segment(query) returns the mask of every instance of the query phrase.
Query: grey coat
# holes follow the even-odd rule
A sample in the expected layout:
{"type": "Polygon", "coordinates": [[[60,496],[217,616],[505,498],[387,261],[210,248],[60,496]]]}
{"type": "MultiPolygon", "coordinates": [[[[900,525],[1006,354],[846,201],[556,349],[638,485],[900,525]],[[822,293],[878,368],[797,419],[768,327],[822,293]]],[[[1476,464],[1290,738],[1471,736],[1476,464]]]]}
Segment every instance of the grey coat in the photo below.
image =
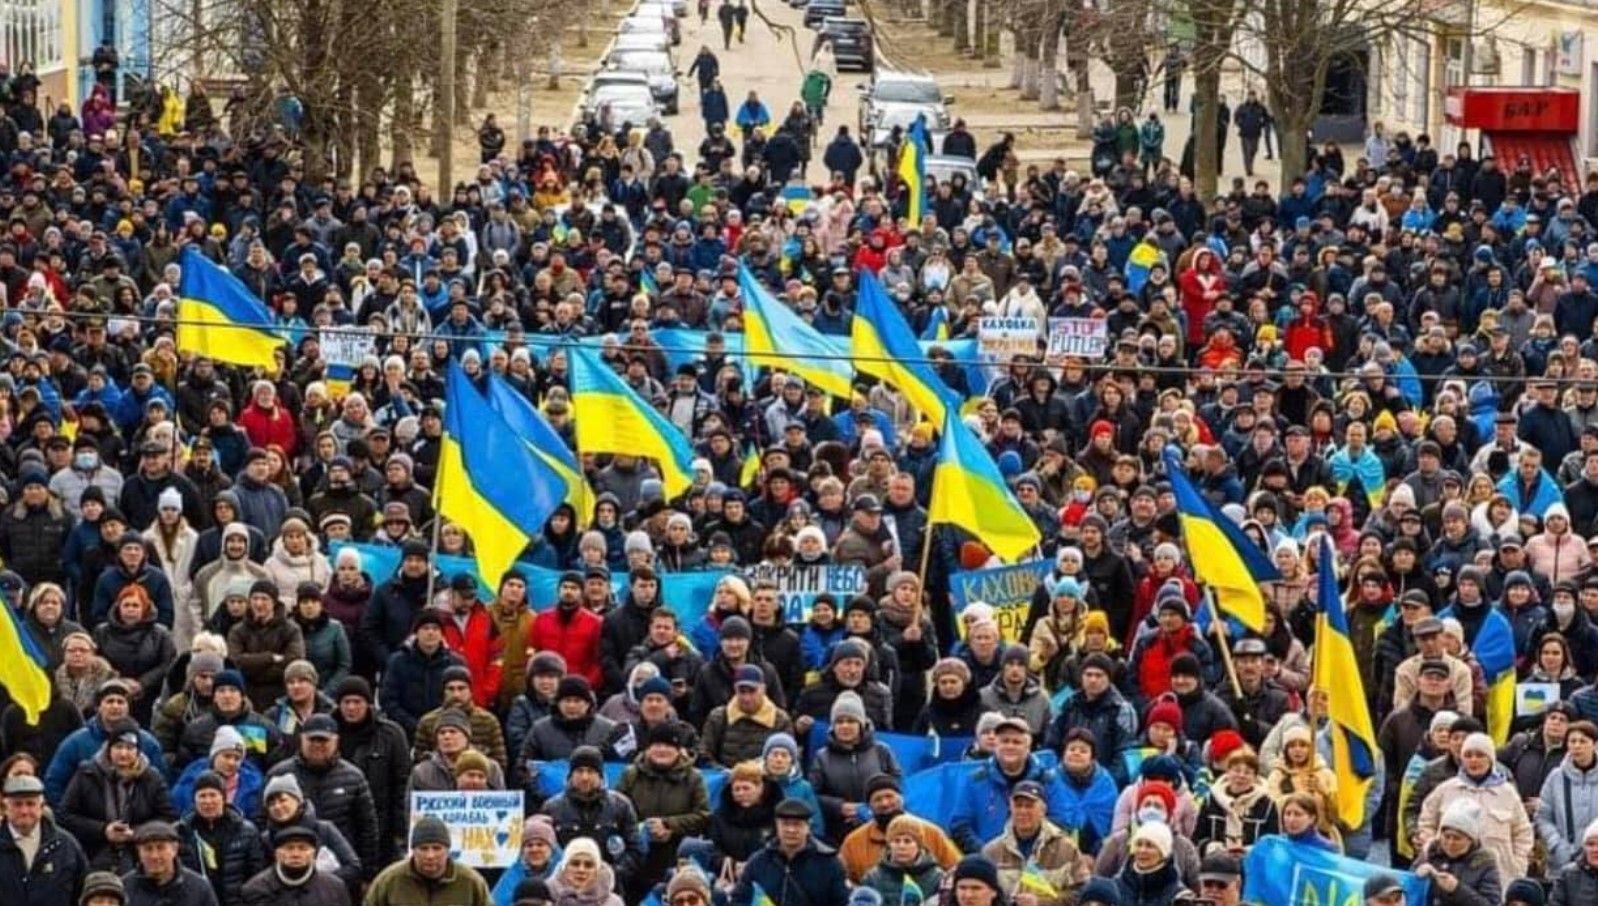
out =
{"type": "Polygon", "coordinates": [[[1567,753],[1556,769],[1546,778],[1539,794],[1540,803],[1534,817],[1534,824],[1538,837],[1547,848],[1550,871],[1572,863],[1581,853],[1581,838],[1586,829],[1598,816],[1598,762],[1584,771],[1576,767],[1567,753]]]}

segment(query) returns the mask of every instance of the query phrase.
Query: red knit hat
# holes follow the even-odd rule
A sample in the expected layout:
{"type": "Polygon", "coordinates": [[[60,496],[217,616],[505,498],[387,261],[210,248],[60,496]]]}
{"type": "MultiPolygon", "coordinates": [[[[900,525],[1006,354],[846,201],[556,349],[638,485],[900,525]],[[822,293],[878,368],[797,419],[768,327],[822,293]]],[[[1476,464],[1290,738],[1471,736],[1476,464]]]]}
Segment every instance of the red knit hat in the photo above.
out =
{"type": "Polygon", "coordinates": [[[1148,711],[1145,722],[1145,729],[1157,723],[1164,723],[1180,732],[1184,725],[1181,708],[1173,698],[1167,697],[1162,697],[1148,711]]]}
{"type": "Polygon", "coordinates": [[[1223,729],[1213,734],[1209,742],[1210,761],[1215,764],[1224,764],[1228,756],[1245,745],[1245,741],[1237,731],[1230,729],[1223,729]]]}
{"type": "Polygon", "coordinates": [[[1139,785],[1134,808],[1151,796],[1159,798],[1165,807],[1167,817],[1174,816],[1176,810],[1177,798],[1175,790],[1167,783],[1163,781],[1142,781],[1139,785]]]}

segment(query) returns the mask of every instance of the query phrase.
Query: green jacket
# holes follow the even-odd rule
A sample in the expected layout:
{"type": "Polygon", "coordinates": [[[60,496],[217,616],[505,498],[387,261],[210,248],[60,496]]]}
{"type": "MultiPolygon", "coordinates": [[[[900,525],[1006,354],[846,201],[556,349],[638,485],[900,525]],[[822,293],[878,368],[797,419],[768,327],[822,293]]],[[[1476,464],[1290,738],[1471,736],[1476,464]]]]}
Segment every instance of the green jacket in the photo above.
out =
{"type": "Polygon", "coordinates": [[[378,874],[366,891],[362,906],[432,906],[437,903],[452,906],[491,906],[490,891],[484,879],[473,869],[451,859],[442,878],[435,881],[426,879],[414,870],[411,858],[391,864],[378,874]]]}
{"type": "Polygon", "coordinates": [[[804,78],[801,90],[801,98],[807,107],[811,108],[824,106],[830,94],[832,86],[832,80],[826,73],[819,70],[811,70],[804,78]]]}

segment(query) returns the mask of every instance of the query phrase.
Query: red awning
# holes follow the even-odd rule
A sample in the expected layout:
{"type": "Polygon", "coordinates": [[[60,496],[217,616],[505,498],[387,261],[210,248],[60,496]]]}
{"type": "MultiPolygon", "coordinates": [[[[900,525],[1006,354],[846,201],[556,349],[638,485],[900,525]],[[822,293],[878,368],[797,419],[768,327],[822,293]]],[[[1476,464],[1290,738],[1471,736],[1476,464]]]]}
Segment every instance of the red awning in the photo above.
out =
{"type": "Polygon", "coordinates": [[[1567,186],[1579,183],[1579,172],[1576,167],[1570,135],[1544,132],[1483,131],[1501,171],[1513,173],[1522,155],[1529,157],[1533,173],[1541,174],[1556,166],[1567,186]]]}

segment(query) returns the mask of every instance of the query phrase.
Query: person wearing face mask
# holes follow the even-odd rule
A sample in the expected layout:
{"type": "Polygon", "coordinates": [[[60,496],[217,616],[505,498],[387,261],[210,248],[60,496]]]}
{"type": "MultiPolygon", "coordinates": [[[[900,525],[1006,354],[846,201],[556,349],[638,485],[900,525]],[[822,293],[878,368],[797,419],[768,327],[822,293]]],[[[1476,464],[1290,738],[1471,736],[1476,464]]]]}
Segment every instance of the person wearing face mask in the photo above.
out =
{"type": "Polygon", "coordinates": [[[946,871],[954,867],[960,860],[961,852],[940,827],[906,812],[900,781],[888,774],[877,774],[868,780],[866,803],[870,808],[871,819],[850,831],[844,838],[838,849],[838,856],[851,883],[859,884],[882,860],[889,851],[892,840],[891,826],[897,823],[902,827],[907,822],[915,829],[917,841],[929,859],[946,871]]]}
{"type": "MultiPolygon", "coordinates": [[[[1541,639],[1552,633],[1557,633],[1566,640],[1572,667],[1578,677],[1591,676],[1598,667],[1598,630],[1587,611],[1577,604],[1578,589],[1574,582],[1561,582],[1554,586],[1547,616],[1530,631],[1529,639],[1541,639]]],[[[1598,700],[1594,700],[1593,714],[1598,717],[1598,700]]]]}
{"type": "Polygon", "coordinates": [[[1201,865],[1201,859],[1195,846],[1186,834],[1176,834],[1170,822],[1177,805],[1177,794],[1170,785],[1162,782],[1146,782],[1138,786],[1138,800],[1133,822],[1111,835],[1100,849],[1094,864],[1094,875],[1114,878],[1126,867],[1138,862],[1136,840],[1151,830],[1162,833],[1168,842],[1164,851],[1164,861],[1174,866],[1174,873],[1187,885],[1196,887],[1201,865]]]}
{"type": "Polygon", "coordinates": [[[61,501],[74,519],[81,518],[81,496],[91,486],[100,488],[107,500],[119,500],[124,479],[120,471],[103,461],[98,443],[91,435],[79,434],[73,445],[72,465],[55,473],[50,479],[49,488],[52,495],[61,501]]]}

